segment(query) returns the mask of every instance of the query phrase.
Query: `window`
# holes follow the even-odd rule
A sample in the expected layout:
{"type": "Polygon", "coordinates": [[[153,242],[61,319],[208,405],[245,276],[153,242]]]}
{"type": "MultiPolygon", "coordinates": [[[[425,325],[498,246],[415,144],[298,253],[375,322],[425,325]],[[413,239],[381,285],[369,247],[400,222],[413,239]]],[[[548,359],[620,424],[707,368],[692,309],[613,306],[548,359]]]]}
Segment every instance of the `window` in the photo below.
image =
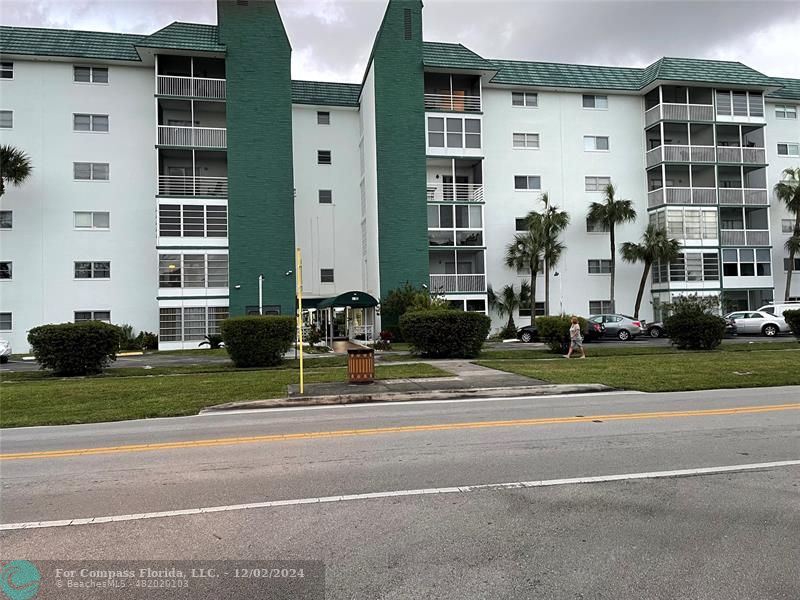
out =
{"type": "Polygon", "coordinates": [[[730,91],[722,91],[718,90],[716,93],[717,114],[727,116],[740,116],[745,117],[750,116],[759,117],[763,117],[764,113],[764,104],[762,92],[730,91]]]}
{"type": "Polygon", "coordinates": [[[7,129],[13,128],[13,111],[9,110],[0,110],[0,128],[9,128],[7,129]]]}
{"type": "Polygon", "coordinates": [[[110,212],[91,212],[77,211],[73,213],[74,217],[74,227],[77,229],[87,229],[106,230],[110,228],[110,212]]]}
{"type": "Polygon", "coordinates": [[[104,261],[93,262],[87,261],[76,261],[74,264],[74,277],[77,279],[106,279],[110,278],[110,261],[104,261]]]}
{"type": "Polygon", "coordinates": [[[109,163],[95,163],[75,162],[73,164],[74,180],[109,180],[110,176],[110,170],[109,163]]]}
{"type": "Polygon", "coordinates": [[[464,146],[467,148],[481,148],[481,121],[477,119],[464,119],[464,146]]]}
{"type": "Polygon", "coordinates": [[[327,268],[320,270],[320,279],[321,283],[334,283],[334,269],[327,268]]]}
{"type": "Polygon", "coordinates": [[[609,137],[605,136],[584,136],[584,147],[585,151],[609,151],[609,137]]]}
{"type": "Polygon", "coordinates": [[[590,233],[608,233],[610,230],[606,223],[592,222],[587,217],[586,222],[586,231],[590,233]]]}
{"type": "Polygon", "coordinates": [[[436,148],[481,148],[481,123],[480,119],[458,118],[428,117],[428,146],[436,148]]]}
{"type": "Polygon", "coordinates": [[[221,322],[227,318],[229,313],[228,307],[201,307],[191,307],[159,308],[159,340],[163,342],[176,341],[193,341],[202,340],[206,335],[219,334],[221,322]]]}
{"type": "Polygon", "coordinates": [[[512,92],[512,106],[525,107],[538,107],[538,94],[533,92],[512,92]]]}
{"type": "Polygon", "coordinates": [[[159,288],[221,288],[228,287],[228,255],[223,253],[193,254],[159,254],[159,288]]]}
{"type": "Polygon", "coordinates": [[[108,68],[104,67],[73,66],[73,74],[74,82],[85,83],[97,83],[108,84],[108,68]]]}
{"type": "MultiPolygon", "coordinates": [[[[793,270],[794,271],[800,271],[800,257],[795,257],[794,261],[793,270]]],[[[788,272],[789,263],[789,259],[790,258],[786,257],[783,260],[783,269],[788,272]]]]}
{"type": "Polygon", "coordinates": [[[332,165],[332,156],[330,150],[318,150],[317,157],[318,164],[323,165],[332,165]]]}
{"type": "Polygon", "coordinates": [[[600,176],[585,176],[585,191],[590,192],[600,192],[605,190],[607,186],[611,184],[611,180],[610,177],[600,176]]]}
{"type": "Polygon", "coordinates": [[[12,313],[8,312],[0,312],[0,331],[12,331],[12,313]]]}
{"type": "Polygon", "coordinates": [[[775,110],[775,114],[776,118],[787,119],[797,119],[797,107],[792,105],[776,105],[775,110]]]}
{"type": "Polygon", "coordinates": [[[330,112],[326,111],[317,111],[317,124],[322,125],[330,125],[330,112]]]}
{"type": "Polygon", "coordinates": [[[4,279],[8,280],[12,279],[12,262],[8,261],[2,261],[0,264],[0,279],[4,279]]]}
{"type": "Polygon", "coordinates": [[[515,218],[515,231],[520,232],[524,232],[528,231],[528,222],[527,218],[515,218]]]}
{"type": "MultiPolygon", "coordinates": [[[[781,229],[782,233],[786,233],[791,234],[794,232],[794,220],[790,219],[781,219],[781,229]]],[[[2,215],[0,215],[0,228],[2,228],[2,215]]],[[[11,212],[9,211],[2,211],[5,212],[11,212]]]]}
{"type": "Polygon", "coordinates": [[[588,95],[584,94],[582,97],[582,104],[583,108],[600,109],[608,109],[608,97],[605,95],[588,95]]]}
{"type": "Polygon", "coordinates": [[[588,259],[588,274],[611,274],[611,259],[588,259]]]}
{"type": "MultiPolygon", "coordinates": [[[[536,316],[545,316],[545,302],[535,302],[535,312],[536,316]]],[[[530,317],[531,313],[530,305],[526,307],[520,307],[518,313],[519,311],[519,317],[530,317]]]]}
{"type": "Polygon", "coordinates": [[[771,249],[761,249],[743,248],[741,249],[722,249],[723,267],[723,276],[730,277],[740,276],[744,277],[761,276],[771,276],[771,249]]]}
{"type": "Polygon", "coordinates": [[[483,242],[482,231],[482,206],[452,205],[443,205],[439,206],[428,206],[429,246],[481,246],[483,242]]]}
{"type": "Polygon", "coordinates": [[[13,212],[10,210],[2,210],[0,213],[0,230],[5,229],[13,229],[13,212]]]}
{"type": "Polygon", "coordinates": [[[88,321],[98,321],[107,323],[111,322],[111,311],[74,311],[74,322],[76,323],[88,321]]]}
{"type": "Polygon", "coordinates": [[[539,133],[513,133],[513,147],[518,148],[539,149],[540,147],[539,133]]]}
{"type": "Polygon", "coordinates": [[[589,300],[589,312],[591,315],[609,313],[612,309],[612,304],[610,300],[589,300]]]}
{"type": "Polygon", "coordinates": [[[166,237],[227,237],[227,207],[223,205],[193,205],[159,204],[159,235],[166,237]]]}
{"type": "Polygon", "coordinates": [[[521,175],[516,175],[514,178],[514,186],[515,190],[541,190],[541,176],[521,175]]]}
{"type": "Polygon", "coordinates": [[[75,131],[109,132],[109,115],[89,114],[73,114],[73,127],[75,131]]]}
{"type": "Polygon", "coordinates": [[[4,62],[0,62],[0,79],[13,79],[14,73],[14,63],[12,62],[2,61],[4,62]]]}
{"type": "Polygon", "coordinates": [[[796,157],[800,156],[800,144],[794,143],[777,143],[777,152],[779,156],[787,156],[796,157]]]}
{"type": "Polygon", "coordinates": [[[332,190],[318,190],[318,199],[320,204],[332,204],[332,190]]]}

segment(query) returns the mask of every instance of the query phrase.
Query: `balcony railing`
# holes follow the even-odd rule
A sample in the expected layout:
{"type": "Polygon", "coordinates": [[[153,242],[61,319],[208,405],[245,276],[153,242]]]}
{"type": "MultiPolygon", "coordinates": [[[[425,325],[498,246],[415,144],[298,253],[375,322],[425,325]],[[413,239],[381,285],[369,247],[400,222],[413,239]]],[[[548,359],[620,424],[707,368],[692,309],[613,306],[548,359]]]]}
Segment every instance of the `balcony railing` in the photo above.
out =
{"type": "Polygon", "coordinates": [[[750,147],[731,147],[721,146],[717,148],[717,157],[718,162],[727,163],[739,163],[762,164],[766,164],[766,154],[764,148],[750,147]]]}
{"type": "Polygon", "coordinates": [[[427,188],[427,202],[483,202],[483,184],[464,183],[428,183],[427,188]]]}
{"type": "Polygon", "coordinates": [[[158,194],[161,196],[174,196],[181,197],[190,196],[227,197],[228,193],[228,177],[177,176],[159,175],[158,182],[158,194]]]}
{"type": "Polygon", "coordinates": [[[715,161],[714,146],[690,145],[677,145],[669,144],[659,146],[648,151],[646,156],[648,168],[660,162],[706,162],[710,163],[715,161]]]}
{"type": "Polygon", "coordinates": [[[770,246],[770,239],[769,230],[728,230],[722,229],[720,232],[720,244],[726,246],[770,246]]]}
{"type": "Polygon", "coordinates": [[[667,204],[682,204],[705,205],[712,205],[716,204],[716,188],[704,188],[696,187],[692,188],[684,187],[668,187],[661,188],[648,192],[648,207],[652,207],[667,204]]]}
{"type": "Polygon", "coordinates": [[[432,274],[430,277],[430,285],[429,289],[431,293],[440,293],[463,292],[482,293],[486,291],[486,277],[482,274],[478,275],[474,274],[462,275],[450,274],[436,275],[432,274]]]}
{"type": "Polygon", "coordinates": [[[466,112],[481,112],[481,97],[476,95],[424,94],[424,103],[426,111],[443,111],[466,112]]]}
{"type": "Polygon", "coordinates": [[[222,100],[226,99],[226,79],[204,78],[181,76],[159,75],[157,79],[157,94],[171,96],[203,98],[205,99],[222,100]]]}
{"type": "Polygon", "coordinates": [[[768,205],[769,201],[768,196],[768,191],[765,189],[743,188],[719,188],[719,203],[722,205],[768,205]]]}
{"type": "Polygon", "coordinates": [[[220,128],[196,127],[180,126],[172,126],[158,125],[158,145],[204,148],[215,148],[219,149],[226,148],[226,128],[220,128]]]}
{"type": "Polygon", "coordinates": [[[698,121],[710,122],[714,120],[714,114],[713,105],[699,104],[667,103],[661,103],[645,111],[645,126],[647,127],[661,120],[698,121]]]}

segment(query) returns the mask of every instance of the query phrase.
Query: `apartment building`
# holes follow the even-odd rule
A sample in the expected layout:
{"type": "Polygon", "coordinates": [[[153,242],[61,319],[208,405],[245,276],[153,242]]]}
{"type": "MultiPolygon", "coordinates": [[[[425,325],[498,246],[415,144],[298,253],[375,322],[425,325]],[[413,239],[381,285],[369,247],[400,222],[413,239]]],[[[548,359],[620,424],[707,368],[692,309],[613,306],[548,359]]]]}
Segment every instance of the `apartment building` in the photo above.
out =
{"type": "MultiPolygon", "coordinates": [[[[617,228],[617,242],[637,241],[649,222],[661,224],[684,245],[683,255],[671,264],[655,265],[642,310],[644,318],[657,317],[660,305],[685,292],[722,295],[727,309],[755,308],[783,294],[792,221],[771,191],[784,168],[800,166],[800,80],[770,77],[740,63],[665,57],[644,69],[515,61],[480,56],[461,44],[422,41],[422,7],[420,1],[390,0],[361,83],[335,83],[291,80],[291,47],[275,3],[267,0],[218,0],[218,26],[177,22],[149,35],[0,27],[0,141],[27,152],[35,170],[22,187],[8,187],[0,202],[0,336],[24,351],[28,329],[43,323],[99,319],[159,333],[162,349],[195,347],[229,315],[295,312],[295,248],[302,249],[304,298],[313,315],[325,311],[333,334],[372,337],[381,323],[378,300],[405,283],[430,289],[463,309],[488,312],[486,291],[530,278],[505,266],[504,253],[528,211],[541,209],[541,193],[572,217],[563,239],[566,249],[551,278],[550,311],[587,315],[609,309],[609,234],[587,223],[585,214],[609,181],[637,207],[638,219],[617,228]]],[[[632,312],[642,267],[618,262],[616,310],[632,312]]],[[[537,284],[537,313],[544,312],[544,284],[537,284]]],[[[790,293],[800,298],[799,276],[790,293]]]]}

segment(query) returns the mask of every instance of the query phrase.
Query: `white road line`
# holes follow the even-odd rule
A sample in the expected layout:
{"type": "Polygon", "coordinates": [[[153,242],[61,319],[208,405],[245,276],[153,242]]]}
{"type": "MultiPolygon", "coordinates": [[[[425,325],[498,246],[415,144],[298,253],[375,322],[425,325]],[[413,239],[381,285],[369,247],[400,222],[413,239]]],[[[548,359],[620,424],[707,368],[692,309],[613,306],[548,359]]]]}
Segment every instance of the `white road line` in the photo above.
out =
{"type": "Polygon", "coordinates": [[[800,460],[790,460],[773,462],[638,473],[502,483],[391,491],[318,497],[207,507],[134,514],[43,521],[0,524],[0,531],[47,528],[119,522],[235,511],[293,506],[309,504],[344,502],[348,501],[456,493],[468,493],[478,491],[545,487],[580,484],[705,475],[793,466],[800,466],[800,460]]]}

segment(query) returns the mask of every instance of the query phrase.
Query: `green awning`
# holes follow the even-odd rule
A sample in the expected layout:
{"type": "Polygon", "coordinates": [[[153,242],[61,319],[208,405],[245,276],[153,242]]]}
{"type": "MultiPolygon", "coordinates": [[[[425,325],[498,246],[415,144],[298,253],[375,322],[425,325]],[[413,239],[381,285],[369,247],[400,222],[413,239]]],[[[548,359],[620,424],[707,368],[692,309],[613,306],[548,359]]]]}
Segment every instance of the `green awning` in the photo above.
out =
{"type": "Polygon", "coordinates": [[[317,305],[317,309],[338,308],[346,307],[357,308],[368,308],[378,306],[378,300],[368,293],[359,291],[351,291],[332,298],[327,298],[321,301],[317,305]]]}

